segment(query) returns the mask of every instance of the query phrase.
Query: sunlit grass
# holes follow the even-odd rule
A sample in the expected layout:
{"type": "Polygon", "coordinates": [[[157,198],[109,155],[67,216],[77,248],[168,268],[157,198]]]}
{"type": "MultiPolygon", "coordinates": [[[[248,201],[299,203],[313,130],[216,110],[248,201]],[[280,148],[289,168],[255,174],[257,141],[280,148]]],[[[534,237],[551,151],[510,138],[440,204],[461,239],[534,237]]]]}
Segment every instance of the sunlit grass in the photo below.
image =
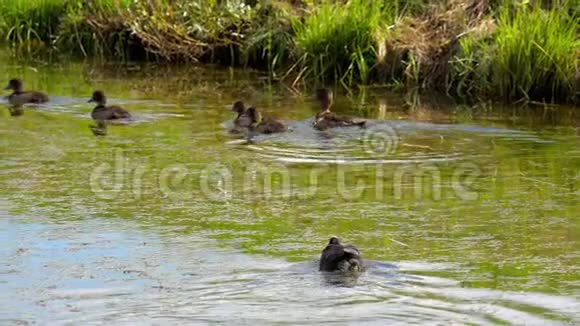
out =
{"type": "Polygon", "coordinates": [[[376,60],[376,44],[375,35],[378,30],[394,21],[395,17],[395,8],[380,1],[374,1],[354,0],[343,4],[332,1],[326,1],[315,7],[309,15],[303,20],[297,19],[294,24],[295,37],[294,41],[296,54],[303,77],[312,78],[323,83],[334,81],[339,81],[348,85],[356,81],[364,83],[368,82],[371,70],[376,60]]]}
{"type": "Polygon", "coordinates": [[[66,2],[59,0],[2,0],[0,3],[0,10],[2,13],[0,16],[0,32],[5,40],[16,46],[24,46],[29,48],[37,46],[41,46],[48,42],[57,30],[60,17],[65,12],[66,2]]]}
{"type": "Polygon", "coordinates": [[[60,0],[0,0],[0,38],[18,53],[37,54],[48,48],[63,53],[121,61],[159,59],[170,61],[208,62],[231,66],[246,66],[267,70],[272,78],[320,85],[339,84],[349,88],[359,84],[388,83],[395,87],[446,90],[450,93],[468,98],[491,98],[509,101],[529,100],[550,101],[567,101],[574,97],[575,83],[580,84],[579,42],[580,4],[579,0],[519,1],[495,0],[476,10],[465,0],[436,3],[420,0],[406,1],[369,1],[365,0],[337,1],[305,1],[305,6],[286,1],[257,2],[251,5],[242,0],[223,1],[211,0],[144,1],[124,0],[65,1],[60,0]],[[484,34],[473,31],[488,28],[484,34]]]}
{"type": "Polygon", "coordinates": [[[551,97],[564,97],[571,94],[572,88],[571,81],[579,61],[580,39],[577,34],[579,21],[578,17],[569,17],[565,9],[555,8],[548,10],[544,10],[537,6],[518,8],[513,14],[508,6],[504,6],[499,12],[497,33],[494,38],[497,49],[492,59],[491,70],[491,84],[492,92],[503,98],[512,100],[527,97],[551,100],[551,97]]]}
{"type": "Polygon", "coordinates": [[[558,101],[566,100],[574,94],[574,77],[580,66],[580,55],[579,16],[570,16],[568,6],[555,7],[549,10],[544,9],[537,5],[512,5],[505,3],[497,11],[497,29],[490,38],[479,40],[469,36],[461,40],[462,53],[454,63],[454,74],[452,78],[456,93],[463,95],[475,95],[486,97],[500,98],[509,101],[527,100],[558,101]]]}
{"type": "MultiPolygon", "coordinates": [[[[74,52],[78,50],[86,55],[88,49],[94,50],[97,46],[101,52],[112,47],[107,41],[110,36],[111,21],[119,18],[119,11],[128,7],[130,0],[73,1],[53,0],[0,0],[0,9],[2,13],[0,17],[0,33],[9,44],[18,50],[25,50],[30,51],[39,48],[59,48],[74,52]],[[95,31],[97,26],[104,30],[95,31]],[[92,24],[90,23],[100,22],[100,24],[92,24]]],[[[89,51],[94,54],[99,51],[89,51]]]]}

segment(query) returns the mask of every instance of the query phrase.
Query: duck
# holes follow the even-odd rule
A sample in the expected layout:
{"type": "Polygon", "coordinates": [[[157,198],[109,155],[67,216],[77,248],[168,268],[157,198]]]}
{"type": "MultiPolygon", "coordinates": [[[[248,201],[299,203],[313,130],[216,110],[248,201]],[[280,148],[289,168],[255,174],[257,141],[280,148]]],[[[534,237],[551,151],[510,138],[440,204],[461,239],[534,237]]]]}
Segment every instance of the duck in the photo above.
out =
{"type": "Polygon", "coordinates": [[[33,91],[23,91],[23,83],[21,79],[11,79],[5,89],[14,91],[7,98],[10,104],[15,105],[20,105],[27,104],[31,103],[36,104],[44,103],[50,101],[47,95],[41,92],[33,91]]]}
{"type": "Polygon", "coordinates": [[[231,111],[238,114],[234,120],[234,127],[229,131],[232,133],[240,133],[248,130],[252,123],[252,119],[248,114],[246,106],[243,101],[236,101],[232,106],[231,111]]]}
{"type": "Polygon", "coordinates": [[[315,118],[313,125],[315,129],[321,130],[325,130],[330,128],[339,127],[355,126],[364,127],[367,121],[363,120],[355,120],[351,117],[348,116],[338,115],[330,110],[333,103],[333,92],[325,88],[316,90],[316,97],[320,104],[320,109],[315,118]]]}
{"type": "Polygon", "coordinates": [[[262,117],[261,113],[254,107],[251,107],[246,110],[247,115],[251,120],[251,124],[249,128],[250,131],[265,134],[280,133],[288,130],[288,127],[283,123],[270,117],[262,117]]]}
{"type": "Polygon", "coordinates": [[[324,272],[340,272],[344,273],[351,272],[362,272],[364,269],[363,262],[360,251],[355,247],[351,245],[342,245],[340,239],[333,236],[330,239],[327,245],[322,252],[319,264],[319,271],[324,272]]]}
{"type": "Polygon", "coordinates": [[[88,102],[96,102],[97,104],[93,110],[91,114],[92,118],[97,121],[101,120],[105,120],[126,119],[131,118],[131,114],[124,109],[118,106],[106,106],[106,97],[103,91],[95,91],[91,97],[88,102]]]}

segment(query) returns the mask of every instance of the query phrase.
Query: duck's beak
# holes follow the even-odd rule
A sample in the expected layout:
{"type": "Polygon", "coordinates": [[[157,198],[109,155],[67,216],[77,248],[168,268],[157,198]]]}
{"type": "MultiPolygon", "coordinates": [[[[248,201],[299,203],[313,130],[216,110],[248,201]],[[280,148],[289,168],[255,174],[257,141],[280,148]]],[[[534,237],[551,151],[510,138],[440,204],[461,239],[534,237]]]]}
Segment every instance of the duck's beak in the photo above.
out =
{"type": "Polygon", "coordinates": [[[4,88],[6,90],[10,90],[12,88],[11,85],[9,85],[4,88]]]}
{"type": "Polygon", "coordinates": [[[88,100],[87,103],[90,103],[96,101],[92,98],[88,100]]]}

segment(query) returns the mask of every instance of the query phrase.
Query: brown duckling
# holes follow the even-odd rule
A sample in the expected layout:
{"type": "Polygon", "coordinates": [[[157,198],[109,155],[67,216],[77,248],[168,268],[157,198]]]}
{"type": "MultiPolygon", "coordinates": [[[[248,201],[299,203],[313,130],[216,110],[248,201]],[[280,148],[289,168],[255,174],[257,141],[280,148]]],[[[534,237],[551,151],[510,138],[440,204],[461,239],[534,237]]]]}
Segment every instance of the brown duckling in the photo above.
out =
{"type": "Polygon", "coordinates": [[[335,237],[331,237],[328,244],[322,252],[319,265],[319,271],[328,272],[362,272],[364,269],[363,261],[359,250],[355,247],[351,245],[342,245],[339,238],[335,237]]]}
{"type": "Polygon", "coordinates": [[[234,120],[234,127],[229,132],[236,133],[240,133],[248,130],[252,123],[252,118],[247,114],[247,109],[243,101],[236,101],[232,106],[231,111],[238,114],[234,120]]]}
{"type": "Polygon", "coordinates": [[[95,91],[91,98],[88,102],[96,102],[97,106],[92,110],[91,117],[95,120],[104,120],[125,119],[131,117],[130,113],[124,109],[118,106],[106,106],[106,97],[102,91],[95,91]]]}
{"type": "Polygon", "coordinates": [[[256,132],[266,134],[285,132],[289,129],[285,124],[270,117],[262,117],[261,113],[254,107],[249,107],[246,112],[250,118],[252,122],[249,128],[251,132],[256,132]]]}
{"type": "Polygon", "coordinates": [[[23,82],[19,79],[10,79],[8,86],[4,89],[13,91],[13,93],[7,97],[10,104],[15,105],[21,105],[31,103],[39,104],[40,103],[44,103],[50,101],[47,95],[43,93],[35,91],[23,91],[23,82]]]}
{"type": "Polygon", "coordinates": [[[314,128],[319,130],[323,130],[336,127],[357,126],[361,127],[365,126],[366,122],[365,120],[361,120],[357,121],[351,117],[347,116],[338,115],[330,111],[330,109],[333,103],[333,93],[331,90],[323,88],[316,91],[316,97],[320,104],[320,112],[316,116],[315,120],[313,124],[314,128]]]}

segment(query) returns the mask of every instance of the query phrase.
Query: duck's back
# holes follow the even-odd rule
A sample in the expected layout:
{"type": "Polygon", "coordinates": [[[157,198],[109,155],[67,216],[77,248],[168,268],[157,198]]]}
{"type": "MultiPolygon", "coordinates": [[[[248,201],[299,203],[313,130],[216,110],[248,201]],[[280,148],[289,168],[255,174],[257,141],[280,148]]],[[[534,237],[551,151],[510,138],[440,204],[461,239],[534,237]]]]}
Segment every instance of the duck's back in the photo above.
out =
{"type": "Polygon", "coordinates": [[[261,133],[267,134],[276,133],[287,131],[287,126],[283,123],[272,118],[268,117],[266,117],[256,128],[257,131],[261,133]]]}
{"type": "Polygon", "coordinates": [[[320,259],[319,270],[329,272],[351,270],[355,268],[358,269],[362,268],[362,263],[358,249],[349,245],[345,246],[338,244],[330,244],[324,249],[320,259]]]}
{"type": "Polygon", "coordinates": [[[20,92],[11,94],[8,98],[8,101],[12,104],[18,105],[27,104],[31,103],[36,104],[44,103],[50,101],[47,95],[41,92],[33,91],[27,92],[20,92]]]}
{"type": "Polygon", "coordinates": [[[363,121],[355,121],[352,117],[340,115],[335,114],[334,112],[327,111],[318,114],[316,118],[314,126],[318,129],[322,130],[329,128],[351,126],[361,126],[361,127],[365,125],[366,121],[362,120],[363,121]]]}
{"type": "Polygon", "coordinates": [[[118,106],[107,106],[109,107],[102,106],[98,106],[92,111],[91,116],[94,120],[106,120],[123,119],[131,117],[130,113],[124,109],[118,106]]]}

